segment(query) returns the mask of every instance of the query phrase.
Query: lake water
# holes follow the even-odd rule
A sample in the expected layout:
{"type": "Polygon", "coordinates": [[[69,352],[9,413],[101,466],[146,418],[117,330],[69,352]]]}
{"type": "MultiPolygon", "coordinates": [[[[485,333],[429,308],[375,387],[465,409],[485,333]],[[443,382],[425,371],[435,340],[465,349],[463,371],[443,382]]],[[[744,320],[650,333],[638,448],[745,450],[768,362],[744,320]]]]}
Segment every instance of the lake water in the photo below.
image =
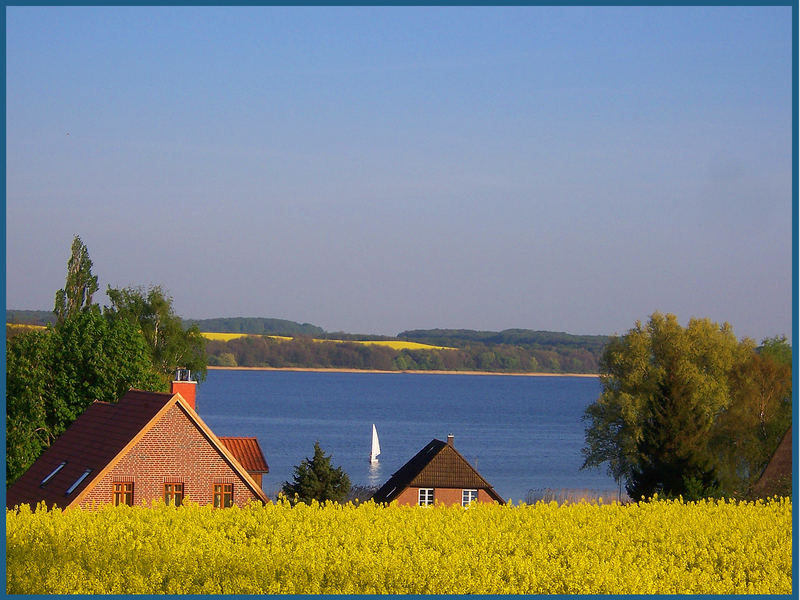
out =
{"type": "Polygon", "coordinates": [[[599,396],[601,389],[598,378],[461,375],[209,370],[206,381],[197,388],[197,412],[218,436],[257,436],[270,468],[261,485],[270,498],[275,495],[284,481],[293,479],[293,467],[313,454],[313,444],[317,440],[336,466],[341,466],[355,485],[379,486],[434,437],[444,441],[449,433],[455,435],[455,448],[489,481],[503,498],[521,502],[531,488],[617,490],[616,483],[601,470],[581,471],[584,424],[581,419],[584,409],[599,396]],[[382,451],[377,465],[369,465],[372,423],[377,427],[382,451]]]}

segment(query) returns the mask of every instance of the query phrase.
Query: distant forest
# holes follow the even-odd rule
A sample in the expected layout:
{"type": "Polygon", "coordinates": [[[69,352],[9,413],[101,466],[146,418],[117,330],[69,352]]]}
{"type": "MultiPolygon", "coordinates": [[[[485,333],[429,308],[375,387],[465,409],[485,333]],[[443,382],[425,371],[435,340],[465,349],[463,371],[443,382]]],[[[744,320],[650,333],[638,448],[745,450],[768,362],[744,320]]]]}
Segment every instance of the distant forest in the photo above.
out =
{"type": "Polygon", "coordinates": [[[188,328],[196,324],[201,332],[237,333],[263,335],[283,335],[287,336],[300,335],[320,336],[325,334],[324,330],[320,327],[307,323],[302,324],[288,320],[267,318],[245,317],[236,317],[232,318],[219,318],[196,320],[183,320],[184,326],[188,328]]]}
{"type": "MultiPolygon", "coordinates": [[[[557,332],[510,329],[499,332],[449,329],[413,330],[402,332],[395,337],[338,332],[330,333],[315,325],[278,319],[237,317],[182,321],[186,327],[196,324],[201,331],[210,332],[252,334],[229,342],[208,340],[206,348],[209,366],[337,368],[370,369],[391,371],[420,370],[451,370],[504,372],[597,373],[601,354],[609,336],[583,336],[557,332]],[[400,340],[453,348],[449,350],[399,349],[385,346],[350,343],[361,340],[400,340]],[[290,336],[293,340],[276,340],[267,335],[290,336]],[[326,339],[347,340],[343,342],[325,341],[326,339]]],[[[43,325],[53,322],[54,313],[46,311],[7,310],[7,322],[43,325]]]]}
{"type": "Polygon", "coordinates": [[[476,343],[492,345],[513,345],[536,349],[583,349],[599,356],[609,339],[609,336],[593,335],[574,335],[561,332],[537,331],[522,329],[509,329],[498,332],[466,330],[462,329],[434,329],[430,330],[414,330],[401,332],[396,338],[400,339],[442,346],[462,346],[476,343]]]}
{"type": "Polygon", "coordinates": [[[514,329],[501,332],[483,332],[468,330],[439,330],[406,331],[394,337],[360,335],[339,333],[310,336],[296,336],[291,340],[278,340],[262,336],[233,339],[227,342],[209,340],[207,347],[210,366],[243,366],[371,369],[392,371],[419,370],[451,370],[501,372],[597,373],[600,355],[609,338],[605,336],[576,336],[564,333],[514,329]],[[453,348],[449,350],[425,349],[399,349],[385,346],[323,341],[327,338],[343,340],[402,340],[453,348]]]}
{"type": "Polygon", "coordinates": [[[56,319],[55,313],[52,311],[26,310],[7,310],[7,323],[16,324],[22,324],[44,326],[55,323],[56,319]]]}
{"type": "Polygon", "coordinates": [[[290,340],[278,340],[264,336],[250,336],[227,341],[208,341],[209,366],[245,366],[373,369],[391,371],[420,370],[452,370],[502,372],[593,373],[597,373],[599,356],[585,349],[561,346],[533,348],[507,344],[469,343],[451,350],[397,349],[385,346],[360,344],[352,342],[315,341],[312,337],[298,336],[290,340]]]}

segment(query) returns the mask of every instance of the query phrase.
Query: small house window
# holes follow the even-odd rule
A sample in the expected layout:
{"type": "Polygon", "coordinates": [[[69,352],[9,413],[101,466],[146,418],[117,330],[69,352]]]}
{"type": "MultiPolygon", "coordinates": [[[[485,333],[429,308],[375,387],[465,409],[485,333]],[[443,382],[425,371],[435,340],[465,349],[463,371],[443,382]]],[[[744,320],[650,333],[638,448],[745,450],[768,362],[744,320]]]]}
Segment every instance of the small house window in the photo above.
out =
{"type": "Polygon", "coordinates": [[[476,501],[478,497],[478,493],[477,489],[462,489],[462,506],[468,506],[471,502],[476,501]]]}
{"type": "Polygon", "coordinates": [[[114,483],[114,506],[124,505],[133,506],[133,494],[134,486],[133,482],[122,482],[118,483],[114,483]]]}
{"type": "Polygon", "coordinates": [[[215,508],[228,507],[233,505],[233,483],[219,483],[214,485],[213,504],[215,508]]]}
{"type": "Polygon", "coordinates": [[[420,488],[419,491],[418,501],[418,505],[423,506],[428,506],[434,504],[434,488],[420,488]]]}
{"type": "Polygon", "coordinates": [[[90,473],[92,469],[86,469],[81,475],[66,491],[66,495],[70,495],[83,481],[90,473]]]}
{"type": "Polygon", "coordinates": [[[164,499],[166,504],[173,504],[176,506],[181,506],[184,496],[184,483],[164,483],[164,499]]]}
{"type": "Polygon", "coordinates": [[[63,461],[41,481],[40,486],[43,486],[55,476],[67,463],[66,461],[63,461]]]}

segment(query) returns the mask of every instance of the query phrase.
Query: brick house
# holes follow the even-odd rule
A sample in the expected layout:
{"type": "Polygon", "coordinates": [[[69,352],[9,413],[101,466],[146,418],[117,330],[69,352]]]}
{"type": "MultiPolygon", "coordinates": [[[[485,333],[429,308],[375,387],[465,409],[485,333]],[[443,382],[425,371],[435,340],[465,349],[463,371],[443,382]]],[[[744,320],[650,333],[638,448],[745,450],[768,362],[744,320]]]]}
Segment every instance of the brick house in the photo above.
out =
{"type": "Polygon", "coordinates": [[[261,488],[261,474],[268,472],[267,464],[256,438],[218,438],[199,417],[195,409],[196,382],[184,380],[173,382],[171,394],[130,390],[117,403],[95,402],[63,433],[7,491],[7,508],[24,503],[34,506],[43,501],[51,508],[91,507],[107,503],[136,505],[161,498],[179,504],[185,498],[202,505],[227,506],[243,506],[249,501],[269,501],[261,488]]]}
{"type": "Polygon", "coordinates": [[[448,434],[447,443],[434,439],[397,471],[391,477],[372,497],[373,501],[380,503],[388,503],[395,501],[402,505],[427,505],[442,503],[446,505],[458,504],[465,506],[473,501],[489,503],[494,502],[504,504],[503,500],[492,487],[469,463],[454,447],[454,437],[448,434]]]}

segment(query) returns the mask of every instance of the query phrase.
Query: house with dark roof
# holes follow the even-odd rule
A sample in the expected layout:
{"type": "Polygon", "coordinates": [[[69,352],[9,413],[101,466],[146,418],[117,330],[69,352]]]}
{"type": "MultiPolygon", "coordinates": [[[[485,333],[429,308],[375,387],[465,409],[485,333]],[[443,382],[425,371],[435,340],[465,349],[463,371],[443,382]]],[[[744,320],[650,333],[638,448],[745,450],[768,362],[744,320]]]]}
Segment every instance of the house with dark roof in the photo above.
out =
{"type": "Polygon", "coordinates": [[[91,507],[109,503],[135,505],[159,499],[179,504],[186,498],[201,505],[212,504],[217,507],[242,506],[251,501],[269,501],[261,488],[261,477],[269,468],[256,438],[218,438],[195,411],[196,383],[180,376],[173,382],[171,394],[130,390],[117,403],[95,402],[61,435],[7,491],[7,508],[25,503],[34,506],[43,500],[49,508],[91,507]]]}
{"type": "Polygon", "coordinates": [[[395,501],[402,505],[429,505],[441,503],[447,505],[459,504],[466,507],[472,501],[505,503],[493,488],[461,454],[454,448],[454,436],[448,435],[447,442],[435,439],[430,442],[396,472],[390,478],[371,498],[377,503],[389,503],[395,501]]]}
{"type": "Polygon", "coordinates": [[[775,495],[791,495],[793,466],[792,461],[793,454],[792,449],[792,428],[790,425],[758,481],[754,484],[751,495],[755,497],[767,497],[775,495]]]}

